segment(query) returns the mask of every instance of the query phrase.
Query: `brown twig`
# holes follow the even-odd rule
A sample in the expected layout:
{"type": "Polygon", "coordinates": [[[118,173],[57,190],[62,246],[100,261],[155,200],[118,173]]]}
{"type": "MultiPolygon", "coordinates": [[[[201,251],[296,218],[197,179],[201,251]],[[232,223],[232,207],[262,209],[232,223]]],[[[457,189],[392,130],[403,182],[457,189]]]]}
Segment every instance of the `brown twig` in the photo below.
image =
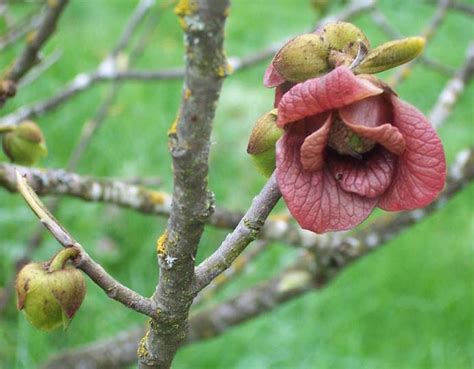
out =
{"type": "Polygon", "coordinates": [[[474,42],[471,42],[468,46],[466,52],[466,57],[464,63],[456,73],[452,79],[447,82],[443,90],[439,95],[437,100],[429,115],[429,120],[435,128],[439,128],[450,114],[458,98],[471,78],[474,72],[474,42]]]}
{"type": "Polygon", "coordinates": [[[26,35],[26,34],[39,26],[43,17],[41,14],[37,14],[37,11],[34,11],[26,16],[17,23],[12,25],[7,31],[7,32],[0,37],[0,50],[3,50],[14,43],[19,39],[26,35]]]}
{"type": "Polygon", "coordinates": [[[253,200],[252,204],[233,232],[228,235],[224,241],[213,254],[201,263],[196,269],[196,290],[200,291],[220,274],[227,269],[242,252],[250,242],[256,239],[268,216],[280,198],[281,194],[278,188],[276,181],[275,174],[273,174],[258,196],[253,200]]]}
{"type": "Polygon", "coordinates": [[[252,248],[247,249],[234,260],[229,268],[222,272],[218,277],[214,278],[212,282],[203,289],[200,292],[193,302],[193,308],[207,301],[210,301],[215,294],[241,274],[255,259],[255,258],[268,249],[269,243],[268,241],[258,240],[252,246],[252,248]]]}
{"type": "Polygon", "coordinates": [[[26,179],[17,171],[16,173],[18,190],[38,218],[45,227],[56,239],[63,247],[73,247],[79,250],[79,254],[74,258],[73,263],[75,266],[83,271],[111,298],[119,302],[133,310],[151,317],[156,317],[156,306],[153,300],[144,297],[119,283],[111,276],[97,263],[92,259],[82,247],[56,219],[51,214],[28,184],[26,179]]]}
{"type": "Polygon", "coordinates": [[[4,78],[12,81],[17,82],[38,62],[38,52],[54,32],[56,29],[58,20],[69,0],[57,0],[47,2],[45,14],[42,20],[34,34],[29,40],[23,52],[6,74],[4,78]]]}
{"type": "MultiPolygon", "coordinates": [[[[397,29],[392,26],[384,14],[376,7],[373,7],[370,13],[373,21],[389,38],[394,39],[400,39],[404,37],[397,29]]],[[[446,76],[451,77],[454,75],[455,71],[454,69],[435,60],[428,57],[424,54],[418,56],[419,61],[428,67],[446,76]]]]}
{"type": "Polygon", "coordinates": [[[141,342],[138,352],[139,368],[148,368],[165,369],[169,368],[177,350],[185,336],[189,310],[195,295],[193,290],[194,276],[194,260],[206,220],[212,212],[212,200],[207,188],[208,160],[212,123],[227,64],[223,49],[224,30],[228,1],[216,0],[197,0],[190,3],[180,1],[175,10],[179,16],[185,32],[186,52],[186,69],[181,107],[175,130],[170,130],[169,141],[170,152],[173,160],[173,180],[174,186],[171,210],[166,231],[158,242],[157,251],[160,268],[159,282],[153,298],[160,310],[157,319],[151,321],[150,328],[141,342]]]}
{"type": "MultiPolygon", "coordinates": [[[[441,24],[446,16],[451,0],[439,0],[437,8],[435,12],[424,29],[421,34],[426,40],[426,45],[430,41],[441,24]]],[[[409,74],[411,70],[418,61],[418,58],[409,63],[397,69],[397,71],[390,78],[388,82],[393,87],[399,85],[409,74]]]]}
{"type": "MultiPolygon", "coordinates": [[[[465,2],[457,1],[453,1],[452,0],[449,6],[451,9],[456,10],[469,16],[474,16],[474,6],[471,4],[465,2]]],[[[431,3],[435,4],[438,2],[435,0],[428,0],[428,3],[431,3]]]]}

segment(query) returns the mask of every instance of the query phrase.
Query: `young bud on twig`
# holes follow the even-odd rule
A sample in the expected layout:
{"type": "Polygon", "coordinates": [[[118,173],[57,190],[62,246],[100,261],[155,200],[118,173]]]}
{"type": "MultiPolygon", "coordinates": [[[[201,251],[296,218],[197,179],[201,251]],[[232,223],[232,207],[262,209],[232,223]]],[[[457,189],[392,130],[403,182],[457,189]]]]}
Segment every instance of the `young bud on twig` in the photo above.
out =
{"type": "Polygon", "coordinates": [[[37,124],[31,121],[24,121],[12,130],[4,135],[2,143],[4,152],[12,162],[22,165],[29,166],[33,166],[43,157],[47,155],[47,150],[43,134],[37,124]]]}
{"type": "Polygon", "coordinates": [[[81,272],[73,266],[68,264],[69,259],[77,256],[78,250],[73,247],[68,247],[59,252],[51,261],[43,263],[29,263],[21,269],[17,276],[16,282],[17,306],[19,310],[23,310],[29,322],[38,329],[45,330],[52,330],[62,326],[66,329],[84,299],[86,288],[85,282],[81,272]]]}
{"type": "Polygon", "coordinates": [[[251,155],[258,170],[264,175],[268,177],[270,176],[275,168],[275,145],[278,140],[283,134],[284,131],[276,126],[277,114],[277,109],[273,109],[260,117],[257,121],[252,131],[247,148],[247,153],[251,155]]]}
{"type": "Polygon", "coordinates": [[[287,80],[293,82],[300,82],[317,76],[327,72],[329,68],[327,60],[329,51],[328,47],[321,35],[314,34],[304,34],[297,37],[288,42],[276,55],[273,62],[275,69],[287,80]]]}
{"type": "Polygon", "coordinates": [[[365,49],[370,50],[370,44],[365,34],[357,27],[351,23],[343,22],[333,22],[325,25],[317,31],[324,39],[330,49],[339,52],[346,54],[351,60],[355,58],[359,52],[360,44],[361,42],[365,47],[365,49]]]}

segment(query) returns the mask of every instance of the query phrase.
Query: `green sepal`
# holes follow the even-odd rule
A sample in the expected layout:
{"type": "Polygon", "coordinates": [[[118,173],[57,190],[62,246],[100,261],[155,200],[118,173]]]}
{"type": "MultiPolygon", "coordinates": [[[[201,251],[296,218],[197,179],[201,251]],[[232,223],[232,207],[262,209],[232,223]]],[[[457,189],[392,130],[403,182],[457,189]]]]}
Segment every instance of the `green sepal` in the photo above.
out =
{"type": "Polygon", "coordinates": [[[275,168],[275,145],[279,138],[283,135],[284,131],[276,126],[277,115],[277,109],[273,109],[260,117],[257,121],[252,131],[249,141],[247,149],[248,154],[250,154],[259,172],[268,177],[270,176],[275,168]]]}
{"type": "Polygon", "coordinates": [[[372,74],[381,72],[398,66],[406,63],[410,61],[420,54],[424,50],[425,40],[423,37],[411,37],[403,39],[387,42],[370,51],[362,62],[354,69],[354,73],[361,74],[372,74]]]}

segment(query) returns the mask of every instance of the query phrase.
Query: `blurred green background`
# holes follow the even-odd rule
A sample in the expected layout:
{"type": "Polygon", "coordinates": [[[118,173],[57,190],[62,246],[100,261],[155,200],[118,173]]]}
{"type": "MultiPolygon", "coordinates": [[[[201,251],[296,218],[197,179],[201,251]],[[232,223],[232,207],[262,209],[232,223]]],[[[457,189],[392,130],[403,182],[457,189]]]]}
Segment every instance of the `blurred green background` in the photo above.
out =
{"type": "MultiPolygon", "coordinates": [[[[353,265],[327,288],[295,300],[271,313],[233,329],[219,338],[183,348],[177,355],[174,368],[259,369],[269,368],[368,369],[468,369],[474,366],[474,323],[473,202],[474,188],[472,184],[434,215],[407,231],[376,253],[353,265]]],[[[171,191],[171,165],[167,149],[167,130],[176,115],[180,99],[182,81],[160,81],[145,83],[126,83],[110,112],[110,117],[94,138],[78,169],[78,173],[109,177],[160,176],[163,190],[171,191]]],[[[94,257],[117,279],[144,295],[152,295],[157,278],[154,242],[164,229],[165,220],[103,205],[65,199],[56,215],[94,257]]],[[[218,205],[244,211],[265,181],[254,169],[245,151],[248,137],[256,117],[272,107],[272,91],[261,86],[266,62],[231,76],[225,81],[214,125],[209,180],[218,205]]],[[[54,93],[79,72],[93,70],[112,47],[136,2],[131,0],[71,0],[60,22],[59,32],[45,47],[46,54],[61,49],[61,59],[39,79],[23,90],[1,110],[3,114],[54,93]]],[[[67,332],[43,333],[32,328],[16,310],[13,301],[0,320],[0,368],[16,369],[33,368],[56,352],[110,336],[128,327],[143,323],[146,319],[106,297],[100,289],[88,281],[88,295],[67,332]]],[[[304,32],[316,23],[317,15],[310,7],[308,0],[234,0],[226,31],[226,48],[228,56],[243,55],[261,49],[270,43],[304,32]]],[[[46,136],[50,154],[41,166],[51,168],[63,167],[78,138],[83,123],[92,116],[108,89],[107,83],[81,94],[54,112],[37,119],[46,136]]],[[[12,261],[21,254],[37,221],[20,197],[0,189],[0,285],[4,285],[13,275],[12,261]]],[[[158,1],[158,26],[153,39],[135,67],[153,69],[183,65],[182,32],[170,6],[158,1]]],[[[425,52],[428,56],[455,68],[462,64],[467,43],[474,36],[472,18],[451,10],[425,52]]],[[[440,130],[449,162],[453,160],[456,152],[474,143],[473,116],[474,84],[464,91],[452,115],[440,130]]],[[[297,251],[282,244],[275,244],[217,297],[230,296],[270,275],[291,262],[297,251]]],[[[418,65],[398,89],[400,96],[428,113],[448,78],[418,65]]],[[[393,24],[405,35],[418,35],[436,8],[424,1],[384,1],[379,6],[393,24]]],[[[199,260],[212,253],[227,232],[207,228],[199,253],[199,260]]],[[[370,16],[362,15],[353,22],[364,30],[374,46],[388,39],[371,22],[370,16]]],[[[48,235],[42,248],[33,255],[35,260],[46,260],[58,250],[58,244],[48,235]]],[[[10,7],[17,19],[35,8],[38,3],[14,1],[10,7]]],[[[5,67],[22,49],[22,44],[2,52],[1,62],[5,67]]],[[[332,8],[337,9],[342,5],[335,1],[332,8]]]]}

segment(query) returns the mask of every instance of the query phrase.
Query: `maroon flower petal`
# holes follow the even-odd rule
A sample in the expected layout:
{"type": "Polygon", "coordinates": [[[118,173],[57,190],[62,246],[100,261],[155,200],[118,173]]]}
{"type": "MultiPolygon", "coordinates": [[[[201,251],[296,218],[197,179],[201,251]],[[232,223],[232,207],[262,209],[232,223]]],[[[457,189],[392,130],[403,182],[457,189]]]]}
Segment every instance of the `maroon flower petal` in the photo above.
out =
{"type": "Polygon", "coordinates": [[[268,67],[265,72],[264,79],[263,84],[264,82],[264,86],[270,88],[275,87],[285,82],[286,81],[273,66],[273,61],[268,67]]]}
{"type": "Polygon", "coordinates": [[[327,142],[329,137],[330,130],[332,123],[332,116],[330,113],[324,124],[317,130],[308,136],[307,136],[302,145],[300,153],[301,157],[301,163],[304,170],[309,171],[317,171],[322,169],[324,165],[324,154],[327,146],[327,142]]]}
{"type": "Polygon", "coordinates": [[[344,191],[354,193],[366,197],[373,198],[382,195],[390,185],[394,176],[397,158],[392,154],[382,148],[378,148],[369,153],[364,156],[363,160],[359,160],[349,157],[335,154],[328,156],[328,166],[333,177],[344,191]]]}
{"type": "Polygon", "coordinates": [[[386,99],[384,94],[372,96],[343,107],[339,109],[340,116],[347,124],[360,125],[368,127],[375,127],[393,120],[391,112],[391,103],[386,99]]]}
{"type": "Polygon", "coordinates": [[[367,80],[356,77],[347,67],[342,66],[335,69],[331,72],[321,77],[308,80],[296,85],[287,92],[282,98],[278,106],[279,113],[277,123],[279,127],[283,127],[287,123],[297,121],[307,116],[318,114],[328,110],[340,108],[370,96],[381,94],[383,90],[377,87],[367,80]]]}
{"type": "Polygon", "coordinates": [[[433,201],[444,187],[446,175],[446,162],[442,144],[436,132],[421,112],[414,107],[395,96],[391,96],[394,114],[394,124],[401,132],[406,142],[406,151],[400,156],[394,179],[388,190],[381,198],[379,205],[382,209],[391,211],[408,210],[426,206],[433,201]]]}
{"type": "Polygon", "coordinates": [[[405,141],[403,136],[397,128],[387,122],[392,121],[391,107],[389,102],[381,95],[376,96],[372,96],[343,108],[339,109],[339,114],[344,123],[360,136],[373,140],[385,147],[389,151],[397,155],[401,155],[405,149],[405,141]]]}
{"type": "Polygon", "coordinates": [[[294,135],[289,130],[276,144],[276,160],[277,166],[276,171],[277,181],[281,192],[290,211],[302,228],[319,233],[351,229],[367,218],[377,203],[377,199],[365,198],[342,190],[327,168],[314,172],[304,171],[300,160],[300,149],[305,136],[294,135]]]}

